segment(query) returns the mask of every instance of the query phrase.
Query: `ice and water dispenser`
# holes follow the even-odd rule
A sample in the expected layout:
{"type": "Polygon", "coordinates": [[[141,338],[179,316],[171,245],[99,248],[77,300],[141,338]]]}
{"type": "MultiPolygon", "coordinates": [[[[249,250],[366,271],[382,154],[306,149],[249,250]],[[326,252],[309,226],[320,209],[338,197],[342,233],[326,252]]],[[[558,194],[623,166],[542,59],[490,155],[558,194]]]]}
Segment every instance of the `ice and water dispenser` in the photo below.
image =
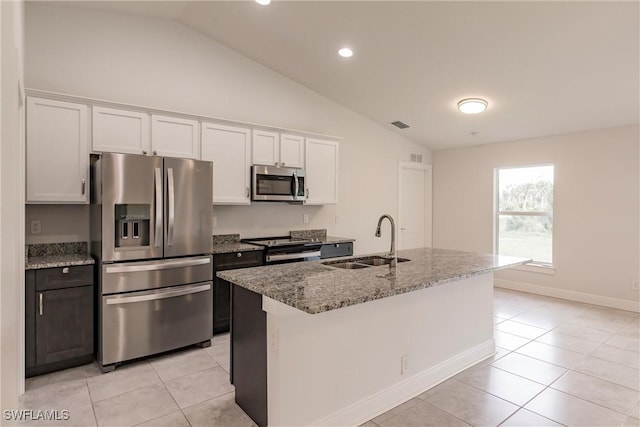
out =
{"type": "Polygon", "coordinates": [[[115,204],[115,247],[137,247],[149,245],[150,222],[150,205],[146,204],[115,204]]]}

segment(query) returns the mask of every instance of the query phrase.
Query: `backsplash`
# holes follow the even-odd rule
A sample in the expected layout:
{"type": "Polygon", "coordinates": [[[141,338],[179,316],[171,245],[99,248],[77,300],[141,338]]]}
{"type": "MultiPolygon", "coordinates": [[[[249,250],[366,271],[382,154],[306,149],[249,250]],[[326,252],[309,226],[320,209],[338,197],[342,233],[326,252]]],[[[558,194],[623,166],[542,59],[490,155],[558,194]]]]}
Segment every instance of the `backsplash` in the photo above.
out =
{"type": "Polygon", "coordinates": [[[213,235],[213,243],[214,245],[219,244],[223,244],[236,243],[240,241],[240,235],[238,234],[225,234],[221,235],[213,235]]]}
{"type": "Polygon", "coordinates": [[[25,249],[27,257],[35,257],[59,255],[88,254],[87,242],[65,242],[63,243],[34,244],[26,245],[25,249]]]}
{"type": "Polygon", "coordinates": [[[324,241],[326,240],[327,233],[327,229],[312,229],[308,230],[291,230],[289,235],[293,238],[306,239],[310,239],[324,241]]]}

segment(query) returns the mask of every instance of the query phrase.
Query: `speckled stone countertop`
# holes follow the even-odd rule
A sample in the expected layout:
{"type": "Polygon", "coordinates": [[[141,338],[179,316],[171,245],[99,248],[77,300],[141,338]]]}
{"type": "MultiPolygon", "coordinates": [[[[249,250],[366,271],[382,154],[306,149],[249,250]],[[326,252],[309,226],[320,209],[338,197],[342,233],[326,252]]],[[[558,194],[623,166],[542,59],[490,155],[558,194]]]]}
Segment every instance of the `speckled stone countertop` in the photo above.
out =
{"type": "Polygon", "coordinates": [[[245,251],[256,251],[263,250],[263,247],[240,242],[240,238],[239,234],[228,234],[224,235],[213,235],[213,247],[212,254],[221,254],[238,252],[245,251]]]}
{"type": "MultiPolygon", "coordinates": [[[[235,284],[310,314],[315,314],[391,296],[443,284],[497,270],[524,264],[532,260],[441,249],[422,248],[418,249],[398,251],[398,256],[411,261],[398,263],[394,271],[388,266],[381,266],[350,270],[331,267],[321,263],[327,260],[284,264],[218,272],[217,276],[235,284]]],[[[328,262],[335,262],[335,258],[328,262]]]]}
{"type": "Polygon", "coordinates": [[[86,242],[67,242],[65,243],[41,244],[27,245],[26,250],[26,256],[25,269],[28,270],[60,267],[84,265],[91,265],[95,263],[94,259],[88,255],[87,246],[86,242]]]}

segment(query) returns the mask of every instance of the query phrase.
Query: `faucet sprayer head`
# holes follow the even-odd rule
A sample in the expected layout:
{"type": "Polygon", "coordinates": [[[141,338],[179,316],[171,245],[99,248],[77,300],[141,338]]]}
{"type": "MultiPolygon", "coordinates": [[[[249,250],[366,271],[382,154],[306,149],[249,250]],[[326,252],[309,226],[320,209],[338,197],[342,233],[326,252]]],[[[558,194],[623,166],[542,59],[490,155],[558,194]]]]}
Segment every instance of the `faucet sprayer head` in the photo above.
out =
{"type": "Polygon", "coordinates": [[[381,228],[379,226],[376,228],[375,237],[381,237],[381,228]]]}

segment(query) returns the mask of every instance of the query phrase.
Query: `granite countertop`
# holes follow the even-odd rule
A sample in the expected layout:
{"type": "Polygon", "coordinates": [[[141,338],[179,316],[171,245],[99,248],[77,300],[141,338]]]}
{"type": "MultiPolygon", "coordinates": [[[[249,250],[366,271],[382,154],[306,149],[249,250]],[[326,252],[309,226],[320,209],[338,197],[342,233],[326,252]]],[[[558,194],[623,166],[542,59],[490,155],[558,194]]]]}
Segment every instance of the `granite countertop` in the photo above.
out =
{"type": "Polygon", "coordinates": [[[25,246],[25,253],[26,257],[25,266],[26,271],[27,270],[62,267],[94,264],[95,260],[88,254],[88,247],[86,242],[65,242],[61,243],[30,244],[25,246]]]}
{"type": "Polygon", "coordinates": [[[231,253],[243,251],[259,251],[264,249],[263,247],[246,243],[240,242],[233,242],[231,243],[226,243],[214,244],[213,247],[212,254],[218,254],[231,253]]]}
{"type": "MultiPolygon", "coordinates": [[[[350,270],[331,267],[321,264],[327,260],[284,264],[218,272],[217,276],[235,284],[310,314],[315,314],[438,285],[530,262],[530,259],[518,258],[430,248],[415,249],[398,251],[398,256],[411,261],[398,263],[394,271],[388,266],[381,266],[350,270]]],[[[334,262],[340,258],[329,261],[334,262]]]]}
{"type": "Polygon", "coordinates": [[[27,257],[25,265],[25,269],[27,270],[51,268],[71,266],[90,265],[95,264],[95,260],[87,254],[68,254],[64,255],[51,255],[27,257]]]}

